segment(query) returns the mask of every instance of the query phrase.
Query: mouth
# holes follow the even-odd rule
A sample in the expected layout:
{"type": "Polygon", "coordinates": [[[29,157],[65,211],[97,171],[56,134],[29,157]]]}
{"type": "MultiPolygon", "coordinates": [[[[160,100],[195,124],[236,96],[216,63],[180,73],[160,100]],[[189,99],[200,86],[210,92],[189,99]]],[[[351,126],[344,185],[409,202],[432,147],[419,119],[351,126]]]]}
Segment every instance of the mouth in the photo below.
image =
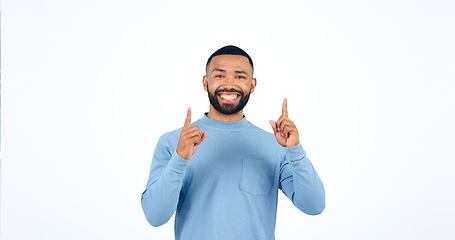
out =
{"type": "Polygon", "coordinates": [[[233,103],[237,101],[239,99],[240,95],[239,93],[231,92],[222,92],[218,94],[218,97],[223,101],[221,102],[229,103],[233,103]]]}

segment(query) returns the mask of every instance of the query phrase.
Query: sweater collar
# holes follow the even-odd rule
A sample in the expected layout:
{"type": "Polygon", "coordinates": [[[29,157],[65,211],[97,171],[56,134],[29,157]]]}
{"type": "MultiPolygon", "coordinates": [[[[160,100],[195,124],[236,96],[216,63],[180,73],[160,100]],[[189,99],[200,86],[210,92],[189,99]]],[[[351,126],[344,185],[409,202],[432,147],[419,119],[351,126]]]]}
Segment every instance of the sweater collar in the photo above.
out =
{"type": "Polygon", "coordinates": [[[249,123],[249,122],[244,115],[243,118],[241,120],[232,122],[225,122],[212,119],[208,117],[206,112],[200,120],[199,118],[199,122],[200,122],[207,126],[212,127],[223,129],[231,129],[233,130],[247,126],[249,123]]]}

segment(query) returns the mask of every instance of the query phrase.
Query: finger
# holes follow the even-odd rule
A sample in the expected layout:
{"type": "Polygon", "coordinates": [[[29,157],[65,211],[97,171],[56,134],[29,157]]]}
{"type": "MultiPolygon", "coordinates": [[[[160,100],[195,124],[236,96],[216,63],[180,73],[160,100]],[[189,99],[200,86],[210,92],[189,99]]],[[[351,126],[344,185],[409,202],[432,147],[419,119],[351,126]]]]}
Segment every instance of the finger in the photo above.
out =
{"type": "Polygon", "coordinates": [[[275,135],[276,135],[278,131],[277,128],[277,123],[272,120],[269,121],[269,122],[273,130],[275,135]]]}
{"type": "Polygon", "coordinates": [[[201,129],[197,126],[193,126],[193,128],[200,134],[198,135],[202,137],[202,133],[201,129]]]}
{"type": "Polygon", "coordinates": [[[285,98],[283,102],[282,111],[282,115],[286,116],[286,117],[288,116],[287,103],[287,98],[285,98]]]}
{"type": "Polygon", "coordinates": [[[193,141],[194,146],[197,146],[201,144],[208,135],[208,134],[204,132],[201,136],[195,136],[191,138],[192,143],[193,141]]]}
{"type": "Polygon", "coordinates": [[[284,135],[284,136],[288,137],[289,135],[293,130],[293,126],[291,125],[286,124],[286,126],[285,124],[281,130],[284,135]]]}
{"type": "Polygon", "coordinates": [[[202,132],[201,142],[205,140],[205,139],[208,135],[205,131],[203,134],[202,132]]]}
{"type": "Polygon", "coordinates": [[[285,116],[282,115],[277,121],[277,123],[276,121],[277,125],[278,131],[281,131],[284,123],[282,122],[286,121],[289,121],[289,119],[285,116]]]}
{"type": "Polygon", "coordinates": [[[192,146],[196,146],[200,144],[202,141],[200,136],[194,135],[196,136],[193,136],[189,138],[188,139],[188,140],[190,144],[191,142],[192,146]]]}
{"type": "Polygon", "coordinates": [[[192,108],[188,107],[188,111],[187,114],[183,128],[183,129],[187,129],[190,128],[191,122],[191,113],[192,115],[191,109],[192,108]]]}
{"type": "Polygon", "coordinates": [[[281,125],[278,125],[280,129],[280,131],[286,135],[289,133],[294,126],[293,122],[287,119],[285,119],[279,124],[281,125]]]}
{"type": "Polygon", "coordinates": [[[191,138],[195,136],[202,137],[202,133],[200,129],[198,128],[196,127],[198,126],[193,126],[193,127],[187,130],[184,135],[185,138],[191,138]]]}
{"type": "Polygon", "coordinates": [[[190,128],[190,130],[198,132],[199,136],[202,136],[202,132],[198,126],[194,126],[190,128]]]}

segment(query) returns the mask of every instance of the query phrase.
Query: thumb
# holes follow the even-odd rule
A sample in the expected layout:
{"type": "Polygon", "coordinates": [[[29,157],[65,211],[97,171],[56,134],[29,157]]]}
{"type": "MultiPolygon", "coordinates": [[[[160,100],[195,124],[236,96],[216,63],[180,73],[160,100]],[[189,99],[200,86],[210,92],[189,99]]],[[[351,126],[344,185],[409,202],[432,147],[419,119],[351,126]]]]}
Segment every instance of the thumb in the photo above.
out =
{"type": "Polygon", "coordinates": [[[276,122],[275,122],[272,120],[269,121],[269,122],[273,130],[275,135],[278,133],[277,126],[276,122]]]}
{"type": "Polygon", "coordinates": [[[208,135],[205,131],[203,134],[202,132],[201,142],[204,141],[204,140],[208,135]]]}

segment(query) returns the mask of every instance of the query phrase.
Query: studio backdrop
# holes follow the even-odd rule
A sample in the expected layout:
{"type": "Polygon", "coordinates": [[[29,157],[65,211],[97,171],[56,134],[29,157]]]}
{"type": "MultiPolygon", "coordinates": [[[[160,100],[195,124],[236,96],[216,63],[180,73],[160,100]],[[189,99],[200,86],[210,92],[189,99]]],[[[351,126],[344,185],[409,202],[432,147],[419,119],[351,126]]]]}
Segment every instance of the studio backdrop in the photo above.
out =
{"type": "Polygon", "coordinates": [[[279,1],[111,1],[103,0],[61,1],[1,0],[1,201],[0,236],[2,240],[41,239],[45,240],[108,239],[173,239],[173,219],[157,229],[148,224],[141,209],[140,198],[146,184],[155,145],[162,134],[183,126],[187,108],[193,108],[193,122],[209,110],[209,102],[202,84],[207,58],[220,47],[231,44],[241,47],[253,58],[258,85],[243,113],[251,123],[271,132],[268,120],[278,120],[283,99],[288,98],[289,116],[299,129],[301,142],[325,186],[327,207],[321,215],[311,216],[301,213],[281,192],[279,196],[276,239],[454,239],[455,194],[453,189],[455,160],[455,67],[455,3],[450,1],[279,1]]]}

